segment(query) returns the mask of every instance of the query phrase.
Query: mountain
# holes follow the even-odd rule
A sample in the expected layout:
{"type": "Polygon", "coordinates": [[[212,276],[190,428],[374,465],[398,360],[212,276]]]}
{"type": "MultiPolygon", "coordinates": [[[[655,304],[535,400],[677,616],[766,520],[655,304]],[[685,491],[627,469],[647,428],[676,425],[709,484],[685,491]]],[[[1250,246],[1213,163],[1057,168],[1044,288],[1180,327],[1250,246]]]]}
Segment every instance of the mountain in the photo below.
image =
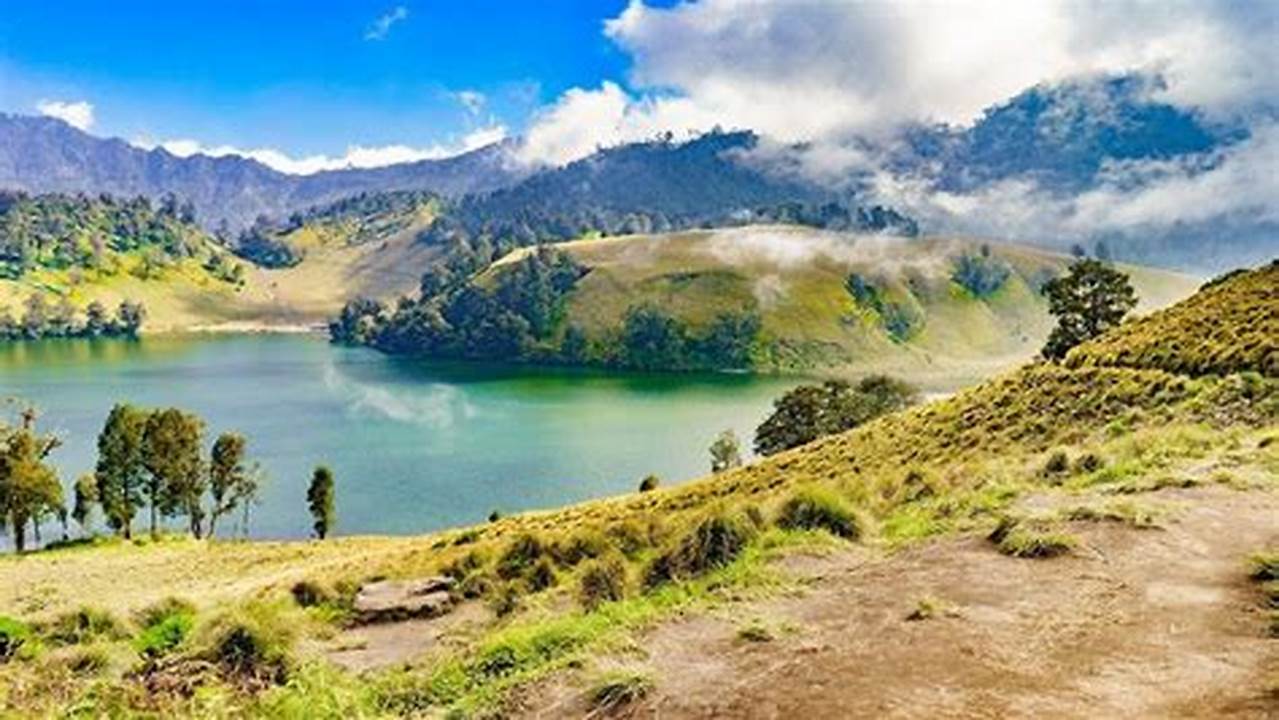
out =
{"type": "Polygon", "coordinates": [[[303,176],[281,173],[253,160],[234,155],[177,157],[161,148],[146,151],[119,139],[99,139],[54,118],[0,114],[0,189],[19,190],[35,194],[52,192],[144,196],[156,199],[169,193],[194,204],[200,223],[210,230],[226,223],[233,232],[249,225],[259,215],[278,217],[355,194],[388,190],[426,190],[449,196],[485,191],[508,184],[528,172],[512,161],[508,144],[495,144],[453,157],[377,168],[327,171],[303,176]]]}
{"type": "MultiPolygon", "coordinates": [[[[571,241],[537,249],[518,249],[458,286],[444,286],[436,295],[399,304],[394,312],[369,306],[361,317],[346,316],[335,332],[339,339],[366,343],[393,353],[598,365],[649,370],[727,369],[799,372],[826,369],[907,372],[916,377],[947,374],[980,377],[1036,354],[1053,325],[1039,288],[1067,267],[1071,258],[1031,248],[934,237],[912,238],[834,232],[793,226],[749,226],[745,227],[571,241]]],[[[1146,312],[1191,294],[1198,282],[1186,275],[1126,265],[1146,312]]]]}

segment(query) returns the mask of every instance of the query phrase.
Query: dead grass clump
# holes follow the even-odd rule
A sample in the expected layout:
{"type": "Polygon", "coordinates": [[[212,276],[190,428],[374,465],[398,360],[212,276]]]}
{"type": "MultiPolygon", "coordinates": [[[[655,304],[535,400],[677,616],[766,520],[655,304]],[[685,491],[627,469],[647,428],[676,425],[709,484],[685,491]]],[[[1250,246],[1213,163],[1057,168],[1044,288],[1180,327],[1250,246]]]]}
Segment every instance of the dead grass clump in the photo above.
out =
{"type": "Polygon", "coordinates": [[[548,589],[557,584],[558,580],[554,567],[550,559],[543,557],[536,562],[526,576],[526,582],[530,590],[534,592],[540,592],[548,589]]]}
{"type": "Polygon", "coordinates": [[[255,691],[286,683],[292,664],[292,647],[295,637],[296,625],[269,605],[253,604],[224,613],[202,629],[195,657],[214,665],[224,679],[246,690],[255,691]]]}
{"type": "Polygon", "coordinates": [[[59,616],[45,626],[42,633],[45,639],[52,643],[60,645],[80,644],[97,640],[118,640],[126,637],[127,633],[122,623],[108,612],[86,606],[59,616]]]}

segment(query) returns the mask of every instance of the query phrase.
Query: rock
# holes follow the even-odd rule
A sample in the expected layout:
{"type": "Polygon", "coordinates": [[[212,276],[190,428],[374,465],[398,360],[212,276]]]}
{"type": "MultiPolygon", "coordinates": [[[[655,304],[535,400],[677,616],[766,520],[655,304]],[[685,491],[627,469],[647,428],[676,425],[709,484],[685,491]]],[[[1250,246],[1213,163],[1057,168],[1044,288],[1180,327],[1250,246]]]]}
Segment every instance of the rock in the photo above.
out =
{"type": "Polygon", "coordinates": [[[402,581],[378,581],[362,586],[355,599],[354,606],[359,622],[365,624],[434,617],[448,613],[453,608],[454,600],[450,592],[455,581],[447,577],[430,577],[422,579],[402,581]]]}

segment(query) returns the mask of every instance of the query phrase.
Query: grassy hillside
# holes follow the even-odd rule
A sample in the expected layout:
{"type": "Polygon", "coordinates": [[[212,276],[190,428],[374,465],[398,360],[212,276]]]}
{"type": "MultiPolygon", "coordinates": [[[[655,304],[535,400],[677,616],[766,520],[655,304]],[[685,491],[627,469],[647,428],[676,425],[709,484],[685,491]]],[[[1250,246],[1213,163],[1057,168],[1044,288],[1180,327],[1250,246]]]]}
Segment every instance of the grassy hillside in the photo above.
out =
{"type": "MultiPolygon", "coordinates": [[[[178,540],[133,547],[117,543],[0,559],[0,610],[12,631],[34,639],[0,667],[0,707],[17,714],[61,714],[75,707],[106,715],[319,717],[519,714],[537,707],[538,688],[564,689],[566,680],[605,670],[618,654],[634,663],[648,656],[647,633],[668,620],[726,606],[732,614],[754,599],[782,594],[800,601],[824,579],[796,586],[776,562],[832,553],[857,567],[930,539],[990,534],[987,556],[1040,557],[1073,552],[1080,523],[1149,528],[1182,511],[1194,496],[1178,495],[1181,505],[1162,502],[1168,489],[1210,486],[1249,505],[1273,504],[1279,466],[1279,383],[1245,358],[1226,376],[1184,374],[1180,363],[1125,356],[1118,366],[1093,353],[1087,367],[1034,363],[940,401],[884,417],[859,428],[694,483],[514,517],[419,538],[360,538],[314,543],[209,544],[178,540]],[[442,571],[459,578],[457,609],[439,619],[353,629],[350,601],[355,588],[376,577],[413,578],[442,571]],[[163,655],[145,656],[139,648],[155,647],[140,609],[170,594],[195,602],[185,631],[163,655]],[[354,654],[372,663],[362,676],[334,665],[354,654]]],[[[1231,277],[1169,309],[1168,317],[1196,317],[1210,309],[1221,332],[1241,338],[1255,321],[1248,287],[1267,277],[1268,269],[1231,277]]],[[[1244,558],[1230,553],[1213,593],[1241,597],[1246,583],[1244,558]]],[[[1160,607],[1199,616],[1221,608],[1203,599],[1178,605],[1171,586],[1151,586],[1160,607]]],[[[642,700],[653,680],[614,672],[608,681],[624,701],[642,700]]],[[[1130,322],[1103,339],[1112,346],[1140,345],[1148,327],[1130,322]]],[[[1018,653],[969,635],[970,661],[1018,653]]],[[[1261,623],[1231,604],[1230,634],[1263,633],[1261,623]]],[[[858,644],[872,643],[900,620],[882,620],[859,631],[858,644]]],[[[1173,324],[1165,340],[1185,349],[1196,327],[1173,324]]],[[[1080,582],[1078,574],[1046,573],[1038,582],[1080,582]]],[[[1119,577],[1101,591],[1111,600],[1125,586],[1119,577]]],[[[1012,585],[999,591],[1016,597],[1032,590],[1012,585]]],[[[1004,620],[1035,611],[1018,604],[1004,620]]],[[[1274,531],[1248,526],[1250,537],[1274,531]]],[[[1023,572],[1007,564],[991,573],[1023,572]]],[[[1183,566],[1176,555],[1158,561],[1183,566]]],[[[1097,610],[1111,618],[1113,602],[1097,610]]]]}
{"type": "MultiPolygon", "coordinates": [[[[630,308],[650,303],[684,322],[694,333],[707,327],[722,313],[750,311],[759,314],[763,325],[752,355],[756,368],[799,370],[846,366],[864,370],[910,370],[915,376],[969,369],[974,378],[1037,353],[1052,324],[1038,290],[1047,279],[1063,272],[1070,258],[1028,248],[944,238],[911,239],[847,235],[791,226],[763,226],[733,229],[578,241],[557,245],[589,270],[568,295],[563,327],[579,327],[595,342],[611,345],[630,308]],[[960,259],[967,257],[1008,273],[995,287],[977,293],[955,280],[960,259]],[[855,275],[863,288],[860,299],[849,283],[855,275]],[[990,248],[991,257],[982,258],[982,247],[990,248]]],[[[1148,312],[1191,294],[1197,283],[1186,275],[1124,265],[1142,301],[1138,312],[1148,312]]],[[[513,252],[478,279],[482,285],[529,253],[528,249],[513,252]]]]}
{"type": "Polygon", "coordinates": [[[296,216],[288,227],[271,233],[271,238],[289,248],[301,260],[291,267],[263,268],[235,256],[217,240],[180,216],[179,210],[151,209],[147,202],[45,196],[23,199],[0,215],[0,246],[12,248],[0,254],[0,304],[18,312],[29,296],[38,292],[54,303],[66,299],[81,309],[95,299],[113,307],[124,299],[142,302],[148,311],[144,332],[186,331],[221,327],[247,329],[322,324],[355,295],[390,298],[415,290],[421,271],[439,251],[414,239],[433,220],[436,204],[433,196],[416,193],[391,193],[373,196],[358,196],[296,216]]]}

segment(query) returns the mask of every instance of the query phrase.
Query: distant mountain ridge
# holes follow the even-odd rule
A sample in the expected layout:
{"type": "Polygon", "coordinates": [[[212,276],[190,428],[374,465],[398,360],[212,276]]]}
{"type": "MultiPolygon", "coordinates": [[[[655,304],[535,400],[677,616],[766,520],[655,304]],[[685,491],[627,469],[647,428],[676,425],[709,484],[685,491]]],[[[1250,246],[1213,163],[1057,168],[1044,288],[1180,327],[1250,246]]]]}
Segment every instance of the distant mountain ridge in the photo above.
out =
{"type": "Polygon", "coordinates": [[[453,157],[365,169],[344,169],[301,176],[282,173],[254,160],[234,155],[178,157],[161,148],[144,150],[117,138],[101,139],[53,118],[0,114],[0,189],[19,190],[35,194],[53,192],[158,197],[171,193],[194,204],[200,223],[211,230],[225,223],[233,232],[250,224],[259,215],[278,217],[361,193],[394,190],[424,190],[455,197],[505,186],[526,175],[528,170],[511,161],[510,145],[495,144],[453,157]]]}

